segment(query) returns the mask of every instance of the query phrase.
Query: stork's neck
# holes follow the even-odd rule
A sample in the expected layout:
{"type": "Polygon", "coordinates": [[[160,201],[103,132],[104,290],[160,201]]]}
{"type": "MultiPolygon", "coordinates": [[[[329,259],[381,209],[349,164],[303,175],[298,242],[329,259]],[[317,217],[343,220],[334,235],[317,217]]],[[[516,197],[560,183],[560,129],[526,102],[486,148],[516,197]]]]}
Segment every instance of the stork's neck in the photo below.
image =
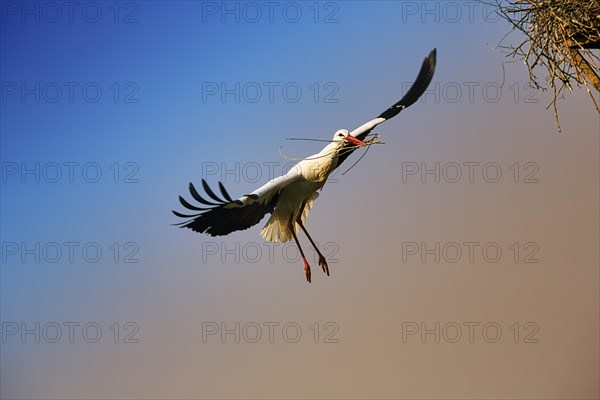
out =
{"type": "Polygon", "coordinates": [[[337,157],[341,148],[343,147],[343,143],[339,142],[333,142],[329,144],[318,153],[311,156],[300,162],[299,165],[301,167],[304,178],[311,181],[324,183],[327,179],[328,175],[334,170],[337,165],[337,157]]]}
{"type": "Polygon", "coordinates": [[[318,154],[321,157],[327,157],[332,158],[330,159],[336,158],[339,153],[339,152],[343,147],[343,143],[341,142],[335,141],[330,143],[321,150],[318,154]]]}

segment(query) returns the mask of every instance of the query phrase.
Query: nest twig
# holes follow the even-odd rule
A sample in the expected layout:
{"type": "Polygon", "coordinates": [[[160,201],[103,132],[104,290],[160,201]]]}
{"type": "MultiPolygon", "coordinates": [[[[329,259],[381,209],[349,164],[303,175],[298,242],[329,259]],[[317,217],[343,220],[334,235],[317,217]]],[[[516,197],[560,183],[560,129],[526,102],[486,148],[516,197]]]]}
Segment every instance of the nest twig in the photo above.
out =
{"type": "Polygon", "coordinates": [[[600,77],[599,58],[593,49],[600,49],[600,0],[494,0],[499,14],[511,24],[512,28],[524,34],[526,38],[518,45],[503,45],[506,35],[498,46],[507,52],[507,56],[523,61],[527,66],[531,85],[538,89],[547,90],[549,86],[554,94],[548,107],[553,106],[558,132],[562,131],[558,115],[557,99],[564,97],[565,89],[572,93],[574,84],[584,85],[598,113],[600,110],[591,87],[600,93],[600,77]],[[545,85],[539,78],[536,72],[539,66],[547,72],[545,85]]]}

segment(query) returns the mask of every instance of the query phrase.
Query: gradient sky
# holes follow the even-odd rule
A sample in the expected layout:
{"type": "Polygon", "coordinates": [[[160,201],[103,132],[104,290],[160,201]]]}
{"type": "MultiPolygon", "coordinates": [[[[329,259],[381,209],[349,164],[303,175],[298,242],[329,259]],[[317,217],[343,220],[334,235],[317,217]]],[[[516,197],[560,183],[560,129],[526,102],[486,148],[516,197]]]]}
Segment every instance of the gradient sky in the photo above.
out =
{"type": "MultiPolygon", "coordinates": [[[[5,398],[593,398],[599,397],[599,118],[583,88],[559,101],[562,133],[557,132],[549,94],[529,88],[524,64],[507,62],[497,45],[510,27],[477,2],[203,2],[81,2],[73,8],[62,3],[0,2],[1,80],[1,316],[0,395],[5,398]],[[299,237],[313,263],[313,283],[308,285],[294,245],[266,245],[259,234],[264,221],[249,230],[216,238],[173,227],[178,194],[186,195],[188,182],[223,181],[233,197],[248,193],[291,165],[286,157],[302,157],[319,151],[322,143],[285,140],[291,137],[327,139],[339,128],[352,129],[372,118],[399,99],[416,76],[422,59],[437,47],[437,71],[425,98],[377,129],[386,145],[376,146],[348,174],[334,173],[308,218],[307,227],[330,260],[331,277],[323,275],[305,237],[299,237]],[[257,325],[263,335],[252,343],[257,325]],[[303,333],[292,343],[298,326],[303,333]]],[[[505,40],[512,44],[521,39],[516,33],[505,40]]]]}

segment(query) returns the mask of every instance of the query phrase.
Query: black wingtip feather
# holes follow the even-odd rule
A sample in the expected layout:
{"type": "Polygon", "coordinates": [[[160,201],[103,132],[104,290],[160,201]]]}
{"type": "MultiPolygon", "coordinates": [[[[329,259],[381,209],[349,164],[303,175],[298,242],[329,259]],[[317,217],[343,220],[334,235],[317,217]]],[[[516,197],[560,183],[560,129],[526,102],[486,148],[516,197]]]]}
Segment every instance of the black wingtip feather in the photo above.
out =
{"type": "Polygon", "coordinates": [[[202,204],[211,206],[215,206],[219,205],[218,203],[214,203],[206,200],[200,196],[193,184],[193,183],[190,182],[189,187],[190,192],[193,198],[197,201],[202,204]]]}
{"type": "MultiPolygon", "coordinates": [[[[407,93],[401,99],[378,116],[378,118],[383,118],[387,120],[395,116],[403,110],[416,102],[425,91],[431,82],[435,71],[436,66],[437,50],[434,48],[424,60],[418,75],[415,81],[407,93]]],[[[354,145],[348,144],[344,149],[343,153],[340,153],[336,167],[337,168],[357,149],[351,147],[354,145]]],[[[370,129],[357,135],[358,139],[364,140],[371,131],[370,129]]]]}
{"type": "MultiPolygon", "coordinates": [[[[186,208],[195,211],[200,211],[198,214],[192,215],[183,214],[176,211],[172,211],[175,216],[186,219],[186,221],[172,225],[182,228],[188,228],[195,232],[207,234],[213,236],[219,236],[226,235],[232,232],[246,229],[258,223],[263,218],[265,214],[273,212],[278,198],[278,192],[273,196],[268,203],[261,203],[257,202],[249,203],[244,203],[239,200],[233,200],[224,187],[219,181],[219,186],[220,190],[227,202],[220,199],[208,186],[206,181],[202,179],[202,184],[208,196],[215,200],[219,200],[219,204],[212,203],[203,198],[198,192],[192,183],[189,184],[189,189],[192,196],[195,200],[202,204],[213,206],[214,207],[201,208],[191,204],[179,195],[179,202],[186,208]],[[226,207],[232,204],[240,205],[240,207],[226,207]]],[[[258,195],[248,195],[254,199],[259,197],[258,195]]]]}
{"type": "Polygon", "coordinates": [[[190,210],[197,211],[205,211],[209,209],[210,208],[202,208],[195,206],[191,204],[187,201],[181,196],[179,196],[179,200],[182,205],[186,208],[190,210]]]}
{"type": "Polygon", "coordinates": [[[183,218],[194,218],[198,216],[198,214],[194,215],[188,215],[180,213],[176,211],[172,210],[172,213],[177,216],[183,218]]]}
{"type": "Polygon", "coordinates": [[[208,184],[205,179],[202,179],[202,184],[205,191],[211,199],[212,199],[222,204],[226,203],[214,193],[208,184]]]}
{"type": "Polygon", "coordinates": [[[222,194],[225,199],[229,202],[234,202],[234,201],[226,190],[224,186],[221,182],[218,182],[219,187],[222,194]]]}
{"type": "Polygon", "coordinates": [[[379,118],[389,119],[397,115],[399,112],[415,103],[423,94],[430,84],[436,69],[437,54],[437,50],[435,47],[424,60],[418,75],[408,92],[396,103],[390,107],[379,116],[379,118]]]}

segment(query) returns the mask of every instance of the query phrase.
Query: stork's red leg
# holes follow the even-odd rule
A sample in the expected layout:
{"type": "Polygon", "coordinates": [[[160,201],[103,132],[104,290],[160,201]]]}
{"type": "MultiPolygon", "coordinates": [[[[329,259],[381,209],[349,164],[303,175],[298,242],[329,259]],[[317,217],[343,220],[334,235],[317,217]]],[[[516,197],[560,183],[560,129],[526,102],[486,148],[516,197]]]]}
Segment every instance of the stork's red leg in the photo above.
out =
{"type": "Polygon", "coordinates": [[[304,226],[301,218],[305,204],[305,202],[303,202],[297,217],[296,221],[299,225],[306,235],[319,256],[319,264],[322,268],[323,272],[325,272],[329,277],[329,270],[328,265],[325,258],[322,254],[304,226]]]}
{"type": "Polygon", "coordinates": [[[304,253],[302,249],[295,233],[294,226],[293,214],[291,214],[288,223],[288,228],[292,234],[293,237],[297,245],[303,261],[304,265],[305,272],[306,278],[309,283],[311,282],[311,270],[304,253]]]}

